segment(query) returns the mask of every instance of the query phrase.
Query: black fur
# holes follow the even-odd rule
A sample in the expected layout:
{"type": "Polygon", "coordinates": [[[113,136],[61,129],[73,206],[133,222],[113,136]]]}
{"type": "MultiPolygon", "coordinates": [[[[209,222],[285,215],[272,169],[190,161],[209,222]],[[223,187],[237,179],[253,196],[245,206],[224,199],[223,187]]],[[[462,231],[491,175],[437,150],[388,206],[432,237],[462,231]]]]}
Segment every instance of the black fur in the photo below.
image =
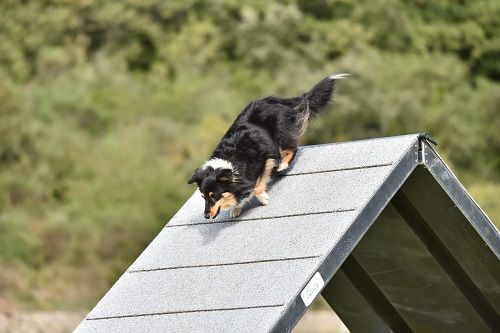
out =
{"type": "Polygon", "coordinates": [[[218,158],[232,162],[234,173],[229,169],[214,169],[210,167],[203,169],[197,169],[188,183],[196,182],[206,201],[205,210],[205,217],[209,218],[208,214],[211,208],[224,192],[233,193],[238,203],[252,195],[258,180],[264,171],[266,160],[271,159],[275,160],[277,166],[281,160],[280,149],[296,151],[299,138],[310,119],[325,109],[332,97],[334,86],[334,79],[327,77],[317,84],[309,91],[298,97],[288,98],[268,97],[253,101],[246,106],[223,137],[208,160],[218,158]],[[208,195],[212,192],[212,198],[208,195]]]}

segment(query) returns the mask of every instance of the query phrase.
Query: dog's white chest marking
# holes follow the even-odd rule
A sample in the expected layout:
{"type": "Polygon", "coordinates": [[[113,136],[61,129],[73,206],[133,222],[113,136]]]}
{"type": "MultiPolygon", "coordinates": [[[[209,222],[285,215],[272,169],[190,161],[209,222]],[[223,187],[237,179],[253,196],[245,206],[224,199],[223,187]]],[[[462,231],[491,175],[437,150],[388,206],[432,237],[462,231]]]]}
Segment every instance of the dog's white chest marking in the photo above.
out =
{"type": "Polygon", "coordinates": [[[214,169],[229,169],[233,171],[233,164],[230,162],[226,160],[219,158],[214,158],[205,162],[202,167],[203,170],[208,169],[206,168],[211,167],[214,169]]]}

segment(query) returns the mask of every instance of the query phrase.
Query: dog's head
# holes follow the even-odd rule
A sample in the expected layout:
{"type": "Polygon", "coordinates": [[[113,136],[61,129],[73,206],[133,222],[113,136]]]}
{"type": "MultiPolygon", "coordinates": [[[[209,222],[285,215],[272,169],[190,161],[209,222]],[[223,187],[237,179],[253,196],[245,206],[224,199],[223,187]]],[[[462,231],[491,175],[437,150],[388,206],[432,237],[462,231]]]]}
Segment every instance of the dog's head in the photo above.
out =
{"type": "Polygon", "coordinates": [[[187,184],[196,183],[205,201],[204,218],[214,218],[219,214],[221,210],[225,211],[230,209],[237,205],[238,201],[233,189],[234,182],[236,181],[232,165],[227,161],[219,159],[212,159],[204,164],[201,168],[197,168],[187,184]]]}

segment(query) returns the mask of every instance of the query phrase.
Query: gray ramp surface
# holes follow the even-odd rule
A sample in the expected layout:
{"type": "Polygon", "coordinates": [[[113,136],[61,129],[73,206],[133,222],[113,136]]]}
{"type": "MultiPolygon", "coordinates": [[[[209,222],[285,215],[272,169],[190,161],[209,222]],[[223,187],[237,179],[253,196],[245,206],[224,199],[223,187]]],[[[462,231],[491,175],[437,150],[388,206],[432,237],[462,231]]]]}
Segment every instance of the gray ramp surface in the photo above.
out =
{"type": "Polygon", "coordinates": [[[354,234],[364,233],[371,221],[364,221],[364,227],[353,233],[368,209],[374,218],[379,213],[376,193],[404,163],[416,164],[417,155],[407,157],[418,149],[418,135],[402,136],[305,147],[300,148],[287,175],[276,179],[269,190],[270,202],[268,206],[260,206],[253,201],[239,219],[231,220],[226,212],[214,220],[203,219],[203,200],[197,190],[193,195],[81,323],[75,332],[252,332],[289,331],[303,313],[303,308],[316,297],[333,274],[324,271],[325,264],[332,265],[332,249],[352,248],[356,242],[354,234]],[[290,327],[280,328],[278,323],[284,315],[291,316],[290,327]]]}

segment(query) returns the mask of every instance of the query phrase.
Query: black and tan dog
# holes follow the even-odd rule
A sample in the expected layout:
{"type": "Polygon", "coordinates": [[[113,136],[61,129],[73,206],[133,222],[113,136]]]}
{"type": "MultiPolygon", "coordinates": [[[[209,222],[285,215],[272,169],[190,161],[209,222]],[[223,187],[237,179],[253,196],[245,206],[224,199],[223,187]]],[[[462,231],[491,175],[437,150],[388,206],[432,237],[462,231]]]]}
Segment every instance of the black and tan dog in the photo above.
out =
{"type": "Polygon", "coordinates": [[[221,210],[233,209],[231,216],[236,217],[240,215],[243,206],[254,196],[264,205],[268,205],[269,197],[266,191],[266,186],[274,172],[281,172],[287,169],[296,151],[299,138],[304,132],[310,119],[324,109],[332,98],[335,80],[344,78],[346,74],[329,75],[315,85],[312,89],[301,96],[292,98],[278,98],[273,96],[253,101],[244,108],[215,149],[208,161],[200,168],[196,169],[188,184],[196,182],[205,201],[205,207],[204,214],[205,218],[215,218],[221,210]]]}

